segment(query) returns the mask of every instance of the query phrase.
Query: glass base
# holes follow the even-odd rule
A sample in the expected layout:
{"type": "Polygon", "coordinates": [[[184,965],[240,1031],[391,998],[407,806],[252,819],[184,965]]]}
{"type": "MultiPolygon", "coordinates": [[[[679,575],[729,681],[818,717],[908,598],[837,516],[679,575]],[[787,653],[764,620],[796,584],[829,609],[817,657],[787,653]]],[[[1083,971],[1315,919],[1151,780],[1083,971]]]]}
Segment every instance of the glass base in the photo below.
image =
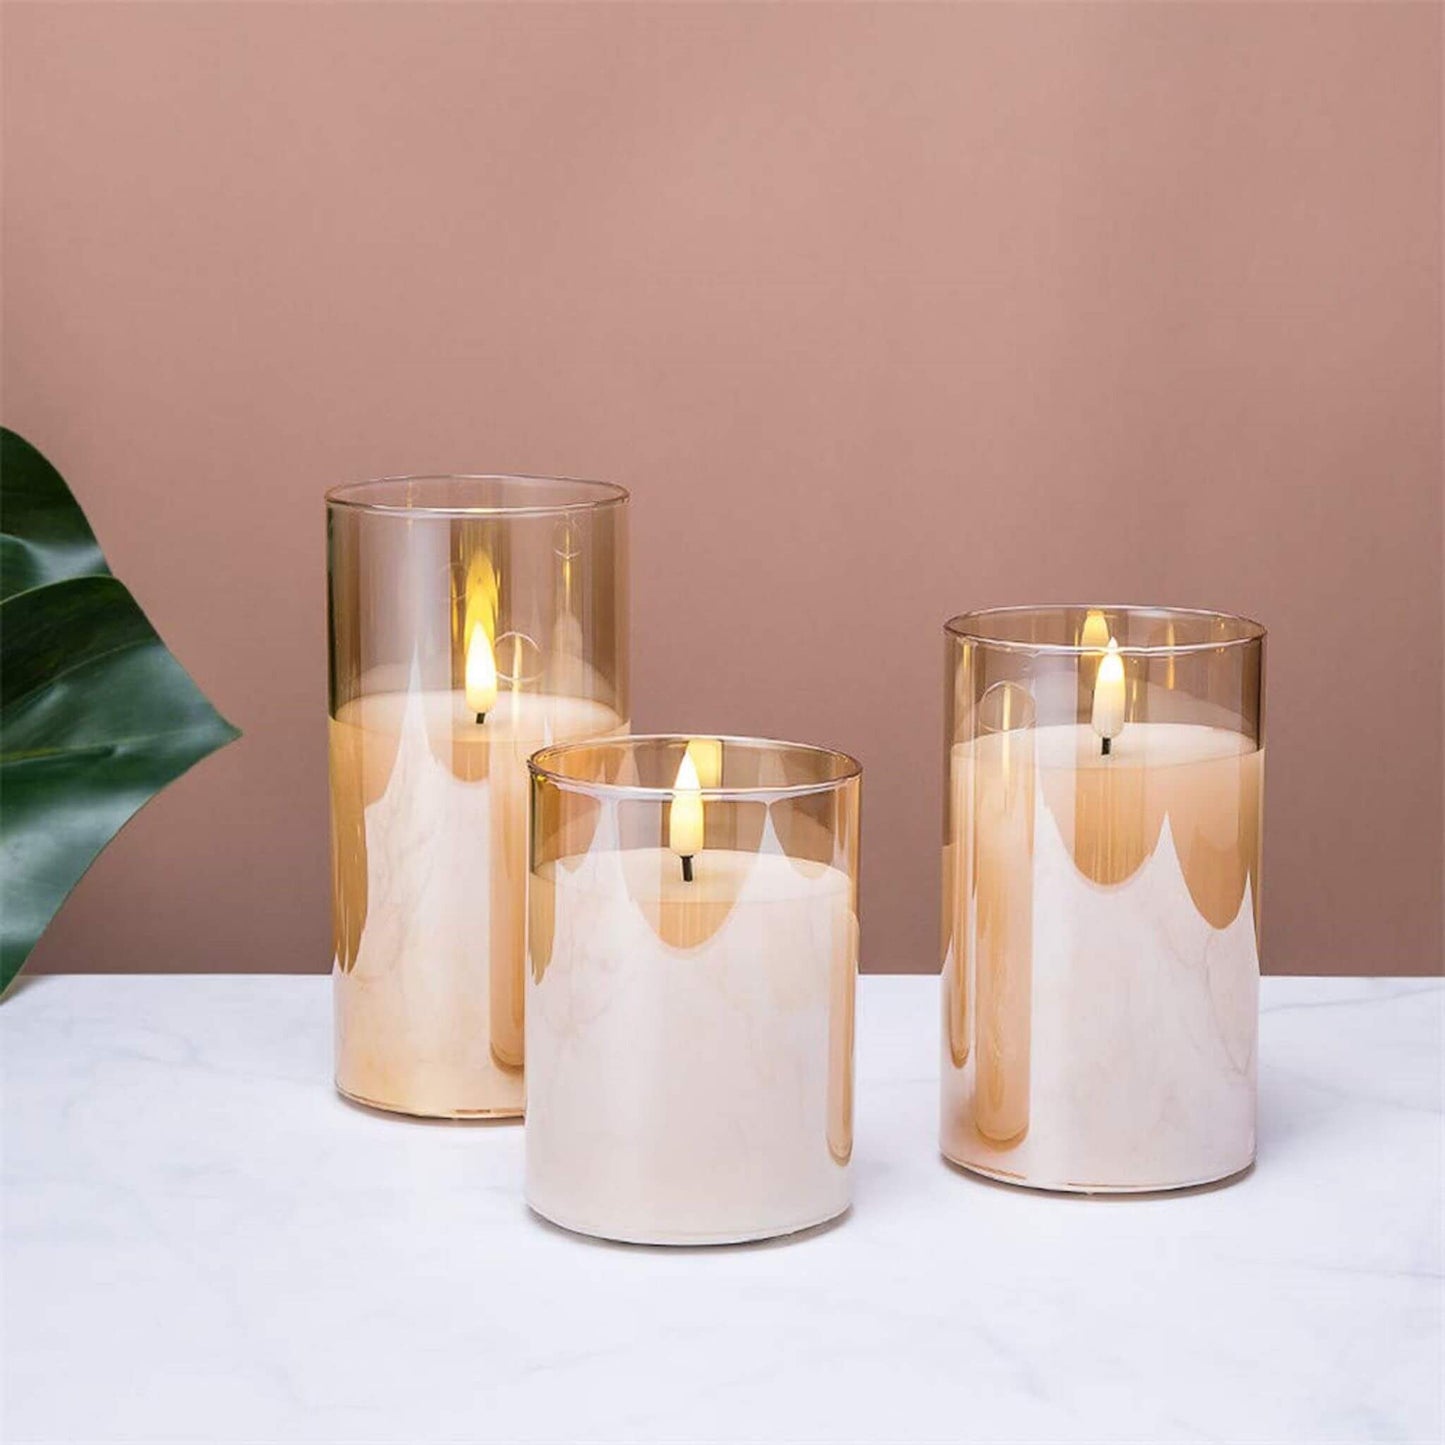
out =
{"type": "Polygon", "coordinates": [[[528,1206],[540,1218],[573,1234],[628,1245],[674,1247],[708,1247],[744,1244],[797,1235],[842,1218],[851,1208],[851,1201],[841,1208],[799,1221],[752,1230],[715,1233],[654,1232],[645,1233],[621,1227],[607,1228],[570,1220],[563,1215],[545,1210],[529,1199],[528,1206]]]}
{"type": "Polygon", "coordinates": [[[1145,1195],[1167,1194],[1236,1182],[1252,1171],[1255,1162],[1253,1157],[1240,1167],[1221,1173],[1178,1181],[1136,1185],[1113,1185],[1105,1183],[1061,1182],[1037,1181],[1008,1171],[992,1169],[971,1161],[955,1157],[941,1149],[940,1153],[946,1161],[962,1170],[997,1183],[1044,1193],[1096,1195],[1145,1195]]]}
{"type": "Polygon", "coordinates": [[[480,1120],[522,1120],[523,1110],[517,1107],[423,1111],[372,1098],[350,1091],[336,1082],[336,1092],[348,1101],[366,1108],[408,1118],[457,1121],[480,1120]]]}

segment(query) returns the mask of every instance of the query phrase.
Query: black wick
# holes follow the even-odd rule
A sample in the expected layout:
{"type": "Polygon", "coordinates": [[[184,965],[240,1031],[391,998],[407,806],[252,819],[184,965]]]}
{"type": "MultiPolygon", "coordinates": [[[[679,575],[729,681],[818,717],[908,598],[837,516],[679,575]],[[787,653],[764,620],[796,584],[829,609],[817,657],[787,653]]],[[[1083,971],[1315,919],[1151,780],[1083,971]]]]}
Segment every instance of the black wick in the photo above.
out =
{"type": "Polygon", "coordinates": [[[685,883],[693,883],[693,855],[684,855],[680,857],[682,872],[682,876],[685,883]]]}
{"type": "Polygon", "coordinates": [[[479,725],[485,724],[486,712],[476,712],[476,723],[479,725]]]}
{"type": "Polygon", "coordinates": [[[1106,735],[1102,740],[1101,756],[1109,756],[1111,752],[1112,739],[1106,735]]]}

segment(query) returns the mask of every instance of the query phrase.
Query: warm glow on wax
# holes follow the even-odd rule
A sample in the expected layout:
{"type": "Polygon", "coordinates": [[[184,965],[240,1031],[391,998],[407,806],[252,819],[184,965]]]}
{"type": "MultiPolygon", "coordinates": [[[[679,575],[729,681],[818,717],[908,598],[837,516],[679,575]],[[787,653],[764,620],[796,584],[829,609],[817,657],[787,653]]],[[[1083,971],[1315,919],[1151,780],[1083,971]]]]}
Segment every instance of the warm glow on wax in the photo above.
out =
{"type": "Polygon", "coordinates": [[[716,788],[721,785],[722,769],[722,741],[714,738],[694,738],[689,741],[686,751],[696,772],[699,785],[703,788],[716,788]]]}
{"type": "Polygon", "coordinates": [[[1104,613],[1097,609],[1090,609],[1087,613],[1081,630],[1080,645],[1086,648],[1104,650],[1111,639],[1108,623],[1104,613]]]}

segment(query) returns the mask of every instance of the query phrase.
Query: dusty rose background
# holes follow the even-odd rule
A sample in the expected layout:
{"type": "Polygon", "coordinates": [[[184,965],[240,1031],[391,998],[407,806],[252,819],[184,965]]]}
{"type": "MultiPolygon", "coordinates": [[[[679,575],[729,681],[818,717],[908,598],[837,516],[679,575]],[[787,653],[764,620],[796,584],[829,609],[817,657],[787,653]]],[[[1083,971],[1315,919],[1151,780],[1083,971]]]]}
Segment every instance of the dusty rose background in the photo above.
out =
{"type": "Polygon", "coordinates": [[[636,722],[643,727],[769,732],[848,747],[866,763],[865,961],[874,971],[935,968],[942,620],[967,606],[1037,600],[1151,600],[1243,610],[1271,627],[1266,966],[1276,972],[1429,972],[1441,966],[1441,11],[1433,5],[44,5],[4,6],[4,418],[52,455],[85,503],[113,562],[190,669],[246,735],[147,809],[89,874],[36,956],[46,969],[317,970],[328,967],[322,489],[336,480],[413,469],[512,469],[615,477],[634,488],[636,722]]]}

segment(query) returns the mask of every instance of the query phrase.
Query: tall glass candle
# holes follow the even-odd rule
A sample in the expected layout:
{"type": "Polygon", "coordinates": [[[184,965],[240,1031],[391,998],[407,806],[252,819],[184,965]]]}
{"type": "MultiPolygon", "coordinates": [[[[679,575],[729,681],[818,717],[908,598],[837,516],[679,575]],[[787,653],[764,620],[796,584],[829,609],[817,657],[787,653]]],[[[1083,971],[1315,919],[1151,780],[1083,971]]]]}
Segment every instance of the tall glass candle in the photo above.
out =
{"type": "Polygon", "coordinates": [[[632,1242],[687,1244],[730,1242],[792,1232],[837,1216],[848,1207],[852,1127],[853,1010],[858,941],[856,884],[860,768],[850,757],[823,749],[746,739],[647,737],[546,749],[533,758],[532,882],[526,1020],[528,1071],[526,1191],[531,1208],[560,1225],[585,1233],[632,1242]]]}
{"type": "Polygon", "coordinates": [[[947,624],[946,811],[943,856],[943,1023],[941,1149],[948,1158],[976,1172],[1035,1187],[1093,1192],[1169,1189],[1221,1179],[1245,1169],[1254,1160],[1262,797],[1264,630],[1252,621],[1214,613],[1139,607],[1045,607],[990,610],[957,617],[947,624]]]}
{"type": "Polygon", "coordinates": [[[627,731],[627,493],[602,483],[517,477],[440,476],[392,479],[341,487],[329,493],[330,750],[336,1082],[340,1092],[362,1103],[410,1114],[444,1117],[519,1115],[523,1104],[527,757],[539,747],[561,741],[627,731]]]}

